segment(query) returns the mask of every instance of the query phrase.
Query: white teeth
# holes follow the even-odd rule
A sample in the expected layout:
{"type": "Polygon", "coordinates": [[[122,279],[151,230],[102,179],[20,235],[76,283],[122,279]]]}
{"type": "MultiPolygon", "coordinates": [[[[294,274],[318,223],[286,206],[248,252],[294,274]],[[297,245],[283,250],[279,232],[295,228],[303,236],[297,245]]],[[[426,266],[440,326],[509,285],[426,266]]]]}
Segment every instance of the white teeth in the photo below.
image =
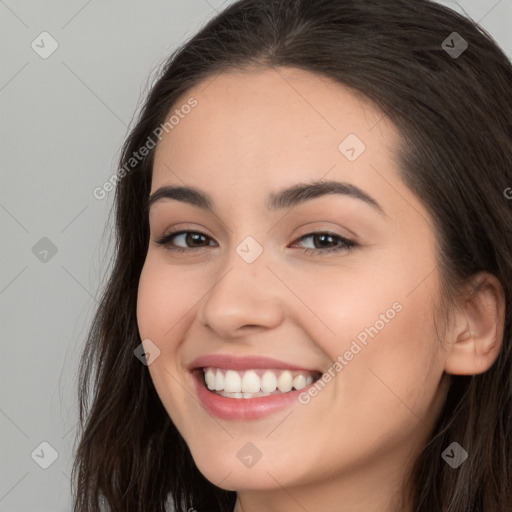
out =
{"type": "Polygon", "coordinates": [[[219,395],[230,398],[234,398],[238,399],[245,398],[243,399],[252,398],[266,396],[268,396],[272,393],[262,393],[264,392],[258,393],[226,393],[222,391],[218,392],[215,393],[219,395]]]}
{"type": "Polygon", "coordinates": [[[260,379],[255,371],[249,370],[245,372],[241,381],[241,391],[247,393],[256,393],[260,391],[260,379]]]}
{"type": "Polygon", "coordinates": [[[306,377],[303,375],[297,375],[293,380],[293,387],[297,390],[299,390],[305,387],[306,385],[306,377]]]}
{"type": "Polygon", "coordinates": [[[312,383],[314,379],[312,375],[308,372],[284,370],[252,370],[240,371],[211,368],[206,368],[203,370],[206,387],[220,395],[232,398],[251,398],[289,392],[293,389],[298,390],[302,389],[312,383]]]}
{"type": "Polygon", "coordinates": [[[287,370],[286,370],[281,373],[281,374],[277,380],[277,385],[279,390],[284,393],[288,392],[292,389],[293,385],[293,378],[291,372],[287,370]]]}
{"type": "Polygon", "coordinates": [[[212,369],[208,369],[205,375],[205,378],[206,384],[209,390],[215,390],[216,378],[214,371],[212,369]]]}
{"type": "Polygon", "coordinates": [[[263,375],[261,379],[261,391],[269,393],[271,393],[275,391],[277,387],[277,380],[276,376],[273,372],[267,371],[263,374],[263,375]]]}
{"type": "Polygon", "coordinates": [[[215,378],[215,390],[218,391],[222,391],[224,388],[224,377],[223,373],[219,370],[217,370],[215,378]]]}
{"type": "Polygon", "coordinates": [[[244,399],[245,398],[252,398],[258,396],[258,397],[263,396],[268,396],[272,393],[260,392],[258,393],[242,393],[244,399]]]}
{"type": "Polygon", "coordinates": [[[239,393],[242,391],[241,386],[241,378],[237,371],[232,370],[228,370],[225,374],[224,379],[224,391],[230,393],[239,393]]]}

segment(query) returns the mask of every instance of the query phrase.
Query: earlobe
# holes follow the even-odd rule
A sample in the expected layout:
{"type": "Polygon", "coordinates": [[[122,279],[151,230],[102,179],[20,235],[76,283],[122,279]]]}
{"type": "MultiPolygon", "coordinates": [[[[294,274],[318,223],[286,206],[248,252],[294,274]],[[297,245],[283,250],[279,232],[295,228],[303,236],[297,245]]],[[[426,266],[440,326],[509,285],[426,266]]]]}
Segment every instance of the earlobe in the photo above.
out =
{"type": "Polygon", "coordinates": [[[503,341],[505,310],[505,295],[500,282],[495,276],[486,272],[481,272],[475,276],[472,282],[476,284],[471,287],[471,291],[456,314],[455,328],[450,331],[452,339],[445,362],[445,371],[450,374],[459,375],[473,375],[483,373],[489,369],[497,359],[501,349],[503,341]]]}

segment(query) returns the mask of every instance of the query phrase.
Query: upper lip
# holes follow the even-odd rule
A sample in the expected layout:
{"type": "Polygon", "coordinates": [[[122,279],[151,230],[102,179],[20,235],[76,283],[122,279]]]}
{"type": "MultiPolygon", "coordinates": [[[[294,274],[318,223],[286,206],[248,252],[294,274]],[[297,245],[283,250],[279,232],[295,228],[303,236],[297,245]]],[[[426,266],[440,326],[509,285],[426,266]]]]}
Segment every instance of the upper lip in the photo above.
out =
{"type": "Polygon", "coordinates": [[[241,370],[258,369],[276,369],[301,370],[309,372],[318,372],[318,369],[308,368],[276,359],[262,356],[237,356],[226,354],[211,354],[198,357],[192,361],[188,367],[190,371],[202,368],[209,367],[225,369],[241,370]]]}

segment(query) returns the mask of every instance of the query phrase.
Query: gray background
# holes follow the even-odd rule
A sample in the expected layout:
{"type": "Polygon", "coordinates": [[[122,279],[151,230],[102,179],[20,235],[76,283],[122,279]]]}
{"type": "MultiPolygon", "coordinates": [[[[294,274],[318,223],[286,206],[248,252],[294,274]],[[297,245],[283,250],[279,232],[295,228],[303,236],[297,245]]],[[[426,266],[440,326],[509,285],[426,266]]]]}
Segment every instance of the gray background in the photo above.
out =
{"type": "MultiPolygon", "coordinates": [[[[147,90],[156,69],[170,52],[231,0],[72,0],[0,0],[0,126],[1,156],[0,218],[2,231],[0,274],[0,324],[4,354],[1,364],[0,431],[1,435],[0,512],[70,511],[70,476],[77,418],[76,375],[78,359],[106,271],[110,251],[107,218],[113,195],[111,191],[104,200],[95,199],[92,192],[115,173],[119,150],[133,116],[147,90]],[[50,40],[37,37],[45,30],[58,42],[58,49],[44,60],[30,47],[33,40],[39,53],[51,49],[50,40]],[[52,452],[41,442],[48,442],[59,455],[46,470],[39,466],[52,461],[52,452]]],[[[458,2],[442,2],[480,22],[508,54],[512,57],[512,0],[462,0],[458,2]]]]}

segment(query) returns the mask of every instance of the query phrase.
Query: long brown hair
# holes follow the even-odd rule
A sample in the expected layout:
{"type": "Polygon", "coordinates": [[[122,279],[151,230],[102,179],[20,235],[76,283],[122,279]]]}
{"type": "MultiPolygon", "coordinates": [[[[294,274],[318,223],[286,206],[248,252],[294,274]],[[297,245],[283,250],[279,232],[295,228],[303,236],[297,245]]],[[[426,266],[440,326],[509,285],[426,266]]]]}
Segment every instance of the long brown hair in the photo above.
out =
{"type": "Polygon", "coordinates": [[[227,7],[170,57],[147,98],[136,123],[124,145],[115,197],[116,219],[116,245],[112,270],[89,334],[80,367],[80,429],[73,473],[75,512],[164,512],[171,501],[177,511],[232,512],[237,494],[218,488],[204,478],[196,467],[187,446],[159,400],[148,371],[132,353],[140,343],[136,317],[137,288],[148,245],[149,229],[145,205],[150,189],[154,149],[136,165],[129,159],[145,144],[170,111],[192,86],[218,73],[235,68],[285,66],[299,68],[337,80],[368,97],[388,115],[401,132],[403,143],[397,157],[401,178],[433,214],[439,245],[439,266],[448,297],[480,270],[495,274],[505,290],[506,312],[503,346],[496,363],[485,373],[472,376],[453,376],[447,398],[432,435],[411,473],[414,512],[510,512],[512,508],[512,199],[512,65],[494,41],[472,21],[428,0],[241,0],[227,7]],[[471,455],[456,471],[441,459],[442,451],[455,440],[471,455]],[[449,49],[465,50],[458,55],[449,49]]]}

